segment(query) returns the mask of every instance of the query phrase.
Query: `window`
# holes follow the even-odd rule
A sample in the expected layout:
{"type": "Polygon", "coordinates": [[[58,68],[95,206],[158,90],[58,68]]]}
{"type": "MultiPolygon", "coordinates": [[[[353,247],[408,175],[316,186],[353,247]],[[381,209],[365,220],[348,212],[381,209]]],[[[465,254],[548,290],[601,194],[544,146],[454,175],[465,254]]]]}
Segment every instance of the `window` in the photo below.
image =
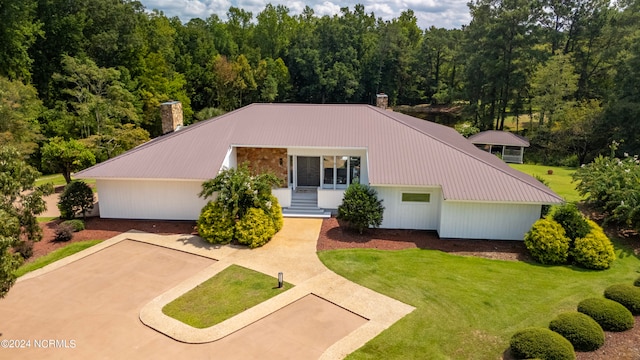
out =
{"type": "Polygon", "coordinates": [[[430,194],[428,193],[402,193],[402,202],[422,202],[426,203],[430,202],[430,194]]]}
{"type": "Polygon", "coordinates": [[[361,172],[361,157],[357,156],[323,156],[323,188],[333,189],[338,188],[346,188],[347,185],[360,180],[361,172]]]}

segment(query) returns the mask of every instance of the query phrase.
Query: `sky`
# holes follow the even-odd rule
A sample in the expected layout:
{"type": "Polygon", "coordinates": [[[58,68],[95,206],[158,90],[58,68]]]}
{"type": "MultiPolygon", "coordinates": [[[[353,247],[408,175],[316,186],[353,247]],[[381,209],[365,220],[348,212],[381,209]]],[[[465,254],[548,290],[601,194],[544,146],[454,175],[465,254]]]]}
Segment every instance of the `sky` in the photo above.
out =
{"type": "Polygon", "coordinates": [[[139,0],[149,11],[155,9],[163,11],[166,16],[171,17],[178,16],[184,23],[195,17],[205,19],[212,14],[217,14],[221,19],[226,20],[226,12],[230,7],[234,6],[253,13],[254,17],[263,10],[268,3],[275,5],[283,4],[289,8],[291,16],[299,14],[307,5],[312,8],[317,16],[332,15],[339,13],[340,8],[347,6],[352,10],[356,4],[363,4],[367,13],[373,12],[377,18],[387,20],[398,17],[403,10],[412,9],[417,17],[418,26],[423,29],[433,26],[447,28],[447,29],[458,28],[471,22],[466,0],[389,0],[385,1],[367,0],[342,1],[316,0],[307,0],[303,1],[293,0],[286,1],[282,0],[139,0]]]}

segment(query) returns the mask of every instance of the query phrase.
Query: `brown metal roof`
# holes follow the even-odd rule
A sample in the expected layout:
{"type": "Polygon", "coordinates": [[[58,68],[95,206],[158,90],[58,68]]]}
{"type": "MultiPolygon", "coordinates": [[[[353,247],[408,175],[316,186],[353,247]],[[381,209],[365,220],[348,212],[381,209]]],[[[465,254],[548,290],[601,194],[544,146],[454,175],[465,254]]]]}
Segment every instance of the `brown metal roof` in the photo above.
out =
{"type": "Polygon", "coordinates": [[[229,149],[233,146],[339,148],[364,148],[368,150],[369,181],[372,186],[441,186],[444,198],[450,200],[511,202],[534,203],[556,203],[563,200],[534,178],[513,169],[496,157],[477,148],[451,128],[395,112],[386,111],[367,105],[253,104],[218,117],[192,125],[173,133],[163,136],[77,174],[79,178],[159,179],[208,179],[216,176],[229,149]]]}
{"type": "Polygon", "coordinates": [[[529,147],[530,145],[529,141],[525,138],[516,134],[506,131],[489,130],[478,133],[469,137],[468,140],[475,144],[503,145],[510,146],[514,146],[529,147]]]}

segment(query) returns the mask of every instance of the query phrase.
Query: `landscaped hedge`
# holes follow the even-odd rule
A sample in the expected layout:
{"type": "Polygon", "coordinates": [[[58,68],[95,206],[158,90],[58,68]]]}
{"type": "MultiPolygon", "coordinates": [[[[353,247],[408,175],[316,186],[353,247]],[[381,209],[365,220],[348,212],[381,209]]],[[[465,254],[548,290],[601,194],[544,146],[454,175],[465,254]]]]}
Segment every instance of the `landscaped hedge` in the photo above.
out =
{"type": "Polygon", "coordinates": [[[602,229],[598,224],[590,220],[587,220],[591,231],[583,237],[575,239],[571,253],[576,263],[586,268],[593,269],[607,269],[616,258],[614,248],[611,242],[602,229]]]}
{"type": "Polygon", "coordinates": [[[564,229],[567,237],[572,241],[576,239],[585,237],[591,230],[589,225],[584,217],[580,212],[575,204],[571,203],[567,203],[567,204],[560,206],[554,208],[551,214],[552,219],[561,225],[564,229]]]}
{"type": "Polygon", "coordinates": [[[228,244],[233,240],[234,236],[235,224],[230,215],[218,202],[209,201],[202,210],[199,218],[197,222],[197,229],[200,236],[207,241],[214,244],[228,244]]]}
{"type": "Polygon", "coordinates": [[[271,194],[270,199],[267,203],[267,212],[270,216],[272,220],[275,229],[275,233],[281,230],[284,224],[283,214],[282,213],[282,209],[277,198],[271,194]]]}
{"type": "Polygon", "coordinates": [[[248,245],[251,248],[255,248],[266,244],[275,234],[275,230],[273,222],[270,216],[265,213],[264,210],[256,208],[249,208],[245,216],[236,223],[235,228],[235,236],[240,244],[248,245]]]}
{"type": "Polygon", "coordinates": [[[634,318],[631,312],[621,304],[615,301],[603,298],[590,298],[584,300],[578,304],[578,311],[587,315],[594,319],[604,330],[609,331],[617,331],[615,332],[630,330],[634,325],[634,318]]]}
{"type": "Polygon", "coordinates": [[[640,287],[640,277],[638,277],[634,282],[634,284],[636,287],[640,287]]]}
{"type": "Polygon", "coordinates": [[[621,304],[626,308],[634,315],[640,315],[640,288],[638,287],[626,284],[617,284],[607,287],[609,288],[605,289],[604,296],[608,299],[615,301],[621,304]]]}
{"type": "Polygon", "coordinates": [[[549,329],[558,333],[571,342],[575,349],[579,351],[593,351],[599,348],[604,344],[605,338],[604,331],[600,325],[588,315],[578,312],[566,312],[558,315],[549,325],[549,329]]]}
{"type": "Polygon", "coordinates": [[[525,245],[534,259],[543,264],[564,264],[567,260],[570,244],[570,239],[565,236],[565,231],[561,225],[554,220],[553,219],[540,219],[533,224],[530,230],[526,234],[524,239],[525,245]]]}
{"type": "Polygon", "coordinates": [[[83,221],[79,219],[74,219],[72,220],[67,220],[61,223],[61,224],[65,224],[71,227],[75,233],[76,232],[81,231],[85,229],[85,225],[83,221]]]}
{"type": "Polygon", "coordinates": [[[575,359],[575,353],[572,344],[566,339],[557,333],[545,328],[529,328],[517,332],[511,337],[510,344],[511,351],[514,357],[520,359],[530,359],[535,358],[543,360],[562,360],[566,359],[570,360],[575,359]]]}

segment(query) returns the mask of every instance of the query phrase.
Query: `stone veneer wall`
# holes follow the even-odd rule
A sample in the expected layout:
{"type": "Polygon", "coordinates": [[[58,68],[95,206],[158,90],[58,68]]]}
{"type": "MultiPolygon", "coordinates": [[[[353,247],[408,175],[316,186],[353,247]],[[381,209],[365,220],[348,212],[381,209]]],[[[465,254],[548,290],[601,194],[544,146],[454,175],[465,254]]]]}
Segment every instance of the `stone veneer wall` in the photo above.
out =
{"type": "Polygon", "coordinates": [[[178,126],[183,126],[183,113],[182,106],[181,102],[177,101],[173,101],[160,104],[161,111],[162,127],[162,133],[164,134],[169,133],[175,131],[178,126]]]}
{"type": "Polygon", "coordinates": [[[237,164],[241,164],[245,162],[249,162],[249,167],[252,171],[260,173],[269,171],[275,174],[281,181],[281,187],[287,187],[288,172],[287,165],[288,158],[287,155],[287,149],[277,148],[257,148],[239,147],[236,148],[237,160],[237,164]]]}

